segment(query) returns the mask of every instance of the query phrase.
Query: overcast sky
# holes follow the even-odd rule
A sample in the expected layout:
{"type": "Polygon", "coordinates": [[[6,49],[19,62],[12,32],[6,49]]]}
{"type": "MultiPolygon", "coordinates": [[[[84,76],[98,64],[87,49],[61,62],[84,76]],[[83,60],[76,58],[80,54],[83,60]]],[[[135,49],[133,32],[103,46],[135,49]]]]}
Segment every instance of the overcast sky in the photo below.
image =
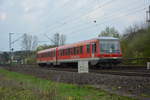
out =
{"type": "MultiPolygon", "coordinates": [[[[134,24],[135,23],[141,23],[145,21],[145,13],[147,9],[148,11],[148,5],[150,5],[150,0],[0,0],[0,51],[9,51],[8,40],[9,42],[8,37],[9,32],[11,32],[16,33],[12,35],[12,40],[14,40],[26,33],[38,36],[39,41],[50,41],[43,35],[46,34],[51,38],[52,38],[53,34],[58,33],[65,34],[67,37],[67,43],[72,43],[97,37],[100,32],[105,29],[106,26],[114,27],[122,34],[127,27],[134,24]],[[96,23],[93,22],[96,20],[96,23]]],[[[20,41],[16,42],[13,46],[14,50],[21,50],[21,38],[20,41]]],[[[49,44],[52,42],[47,42],[43,43],[39,43],[39,45],[42,44],[49,44]]]]}

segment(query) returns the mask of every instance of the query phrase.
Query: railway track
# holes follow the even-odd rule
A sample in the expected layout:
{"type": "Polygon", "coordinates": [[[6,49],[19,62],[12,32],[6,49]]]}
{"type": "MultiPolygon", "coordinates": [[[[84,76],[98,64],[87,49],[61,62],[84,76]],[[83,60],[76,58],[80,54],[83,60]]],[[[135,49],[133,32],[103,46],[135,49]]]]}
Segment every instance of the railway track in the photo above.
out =
{"type": "MultiPolygon", "coordinates": [[[[104,74],[114,75],[129,76],[139,76],[146,77],[150,77],[150,70],[142,69],[135,69],[137,70],[130,69],[132,70],[128,69],[123,70],[125,69],[107,69],[109,70],[103,69],[89,69],[89,73],[104,74]]],[[[43,69],[50,70],[61,71],[74,72],[78,72],[78,69],[76,68],[45,68],[43,69]]]]}
{"type": "Polygon", "coordinates": [[[149,72],[145,72],[133,71],[125,71],[127,70],[124,71],[120,70],[122,71],[117,70],[105,71],[101,70],[103,71],[99,71],[94,70],[90,71],[93,73],[106,74],[116,75],[127,76],[139,76],[146,77],[150,77],[150,73],[149,72]]]}
{"type": "MultiPolygon", "coordinates": [[[[42,68],[36,65],[21,65],[23,66],[17,65],[19,66],[0,66],[0,68],[6,69],[10,71],[22,73],[24,74],[36,76],[36,77],[54,81],[58,82],[75,84],[82,85],[91,85],[97,88],[104,89],[104,90],[113,89],[115,88],[118,93],[122,92],[127,93],[133,94],[134,96],[137,95],[137,96],[143,94],[149,94],[150,78],[150,70],[140,69],[139,68],[135,69],[124,68],[122,69],[108,69],[110,70],[104,69],[90,69],[88,74],[78,74],[78,69],[76,68],[48,68],[46,67],[42,68]]],[[[149,100],[148,98],[147,100],[149,100]]]]}
{"type": "MultiPolygon", "coordinates": [[[[138,68],[132,69],[134,68],[127,68],[129,67],[125,68],[123,68],[117,67],[119,68],[111,69],[89,69],[89,73],[102,74],[114,75],[127,76],[139,76],[146,77],[150,77],[150,70],[146,70],[145,68],[138,68]]],[[[40,67],[37,65],[21,65],[23,66],[19,65],[21,66],[13,66],[11,67],[16,67],[18,68],[23,67],[24,70],[28,69],[29,70],[33,70],[38,68],[39,70],[41,69],[46,71],[50,70],[59,71],[74,72],[78,72],[78,69],[77,68],[63,67],[64,68],[56,67],[40,67]]]]}

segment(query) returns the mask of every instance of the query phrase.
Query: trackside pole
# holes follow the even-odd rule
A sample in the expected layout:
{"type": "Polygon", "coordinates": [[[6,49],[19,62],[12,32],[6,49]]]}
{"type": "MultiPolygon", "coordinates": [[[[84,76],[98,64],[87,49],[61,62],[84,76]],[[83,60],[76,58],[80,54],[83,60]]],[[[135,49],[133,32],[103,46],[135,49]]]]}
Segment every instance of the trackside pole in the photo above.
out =
{"type": "Polygon", "coordinates": [[[89,68],[88,61],[78,61],[78,73],[88,73],[89,72],[89,68]]]}
{"type": "Polygon", "coordinates": [[[147,62],[147,69],[150,70],[150,62],[147,62]]]}

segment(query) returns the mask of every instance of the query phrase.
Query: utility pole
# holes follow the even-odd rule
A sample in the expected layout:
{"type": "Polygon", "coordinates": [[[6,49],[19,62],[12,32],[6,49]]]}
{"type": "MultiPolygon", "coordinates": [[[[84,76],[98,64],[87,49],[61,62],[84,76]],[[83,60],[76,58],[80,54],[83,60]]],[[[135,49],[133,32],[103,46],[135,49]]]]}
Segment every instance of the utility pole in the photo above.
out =
{"type": "Polygon", "coordinates": [[[150,27],[150,7],[149,5],[149,10],[147,11],[146,12],[146,20],[148,27],[150,27]]]}
{"type": "Polygon", "coordinates": [[[11,36],[15,33],[9,33],[9,44],[10,56],[10,65],[12,62],[12,53],[13,49],[11,45],[12,45],[12,44],[11,40],[12,42],[11,36]]]}

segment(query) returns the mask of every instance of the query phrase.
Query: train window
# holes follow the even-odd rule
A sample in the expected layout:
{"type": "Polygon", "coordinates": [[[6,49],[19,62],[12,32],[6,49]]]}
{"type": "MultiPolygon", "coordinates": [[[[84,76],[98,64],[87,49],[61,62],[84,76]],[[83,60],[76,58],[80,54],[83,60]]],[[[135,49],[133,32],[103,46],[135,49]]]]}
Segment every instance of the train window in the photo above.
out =
{"type": "Polygon", "coordinates": [[[120,46],[119,41],[113,40],[106,40],[108,41],[104,40],[106,41],[102,40],[104,41],[100,41],[100,52],[103,53],[120,53],[120,48],[119,50],[120,46]]]}
{"type": "Polygon", "coordinates": [[[96,43],[92,44],[92,53],[95,53],[96,51],[96,43]]]}
{"type": "Polygon", "coordinates": [[[81,53],[80,52],[80,47],[77,47],[77,54],[81,53]]]}
{"type": "Polygon", "coordinates": [[[45,53],[43,53],[43,57],[45,57],[45,53]]]}
{"type": "Polygon", "coordinates": [[[52,51],[52,57],[54,57],[54,51],[52,51]]]}
{"type": "Polygon", "coordinates": [[[70,55],[73,55],[73,48],[70,48],[70,55]]]}
{"type": "Polygon", "coordinates": [[[90,53],[90,44],[88,44],[87,46],[86,44],[86,49],[87,53],[90,53]]]}
{"type": "Polygon", "coordinates": [[[55,52],[53,50],[53,58],[55,56],[55,52]]]}
{"type": "Polygon", "coordinates": [[[66,49],[66,55],[68,55],[68,49],[66,49]]]}
{"type": "Polygon", "coordinates": [[[76,47],[76,54],[78,54],[78,47],[76,47]]]}
{"type": "Polygon", "coordinates": [[[53,51],[53,58],[55,55],[55,51],[53,51]]]}
{"type": "Polygon", "coordinates": [[[62,56],[62,51],[60,49],[60,56],[62,56]]]}
{"type": "Polygon", "coordinates": [[[62,55],[61,54],[60,49],[58,52],[58,56],[62,55]]]}
{"type": "Polygon", "coordinates": [[[65,57],[67,54],[67,49],[65,49],[65,57]]]}
{"type": "Polygon", "coordinates": [[[73,51],[74,56],[76,53],[76,48],[74,46],[73,51]]]}
{"type": "Polygon", "coordinates": [[[48,51],[47,56],[50,57],[50,52],[49,53],[48,51]]]}
{"type": "Polygon", "coordinates": [[[61,56],[61,50],[59,50],[59,56],[61,56]]]}
{"type": "Polygon", "coordinates": [[[69,55],[69,49],[66,49],[66,55],[69,55]]]}
{"type": "Polygon", "coordinates": [[[64,53],[65,51],[64,55],[66,56],[67,54],[67,50],[65,48],[64,53]]]}
{"type": "Polygon", "coordinates": [[[75,54],[78,54],[78,47],[76,47],[75,50],[75,54]]]}
{"type": "Polygon", "coordinates": [[[80,46],[80,54],[84,53],[83,52],[83,46],[80,46]]]}
{"type": "Polygon", "coordinates": [[[67,54],[67,49],[65,49],[65,57],[67,54]]]}
{"type": "Polygon", "coordinates": [[[45,53],[45,57],[47,57],[47,53],[45,53]]]}
{"type": "Polygon", "coordinates": [[[68,55],[70,55],[70,47],[68,50],[68,55]]]}
{"type": "Polygon", "coordinates": [[[50,52],[50,56],[52,57],[52,52],[50,52]]]}
{"type": "Polygon", "coordinates": [[[63,56],[63,50],[61,50],[61,56],[63,56]]]}
{"type": "Polygon", "coordinates": [[[65,48],[63,51],[63,56],[65,56],[65,48]]]}
{"type": "Polygon", "coordinates": [[[63,56],[61,54],[61,50],[59,50],[60,56],[63,56]]]}
{"type": "Polygon", "coordinates": [[[47,51],[46,56],[47,57],[49,57],[49,53],[47,51]]]}
{"type": "Polygon", "coordinates": [[[66,49],[66,55],[70,54],[68,53],[68,49],[66,49]]]}
{"type": "Polygon", "coordinates": [[[64,50],[62,50],[62,56],[64,56],[64,50]]]}
{"type": "Polygon", "coordinates": [[[51,58],[53,55],[52,50],[51,52],[51,58]]]}

